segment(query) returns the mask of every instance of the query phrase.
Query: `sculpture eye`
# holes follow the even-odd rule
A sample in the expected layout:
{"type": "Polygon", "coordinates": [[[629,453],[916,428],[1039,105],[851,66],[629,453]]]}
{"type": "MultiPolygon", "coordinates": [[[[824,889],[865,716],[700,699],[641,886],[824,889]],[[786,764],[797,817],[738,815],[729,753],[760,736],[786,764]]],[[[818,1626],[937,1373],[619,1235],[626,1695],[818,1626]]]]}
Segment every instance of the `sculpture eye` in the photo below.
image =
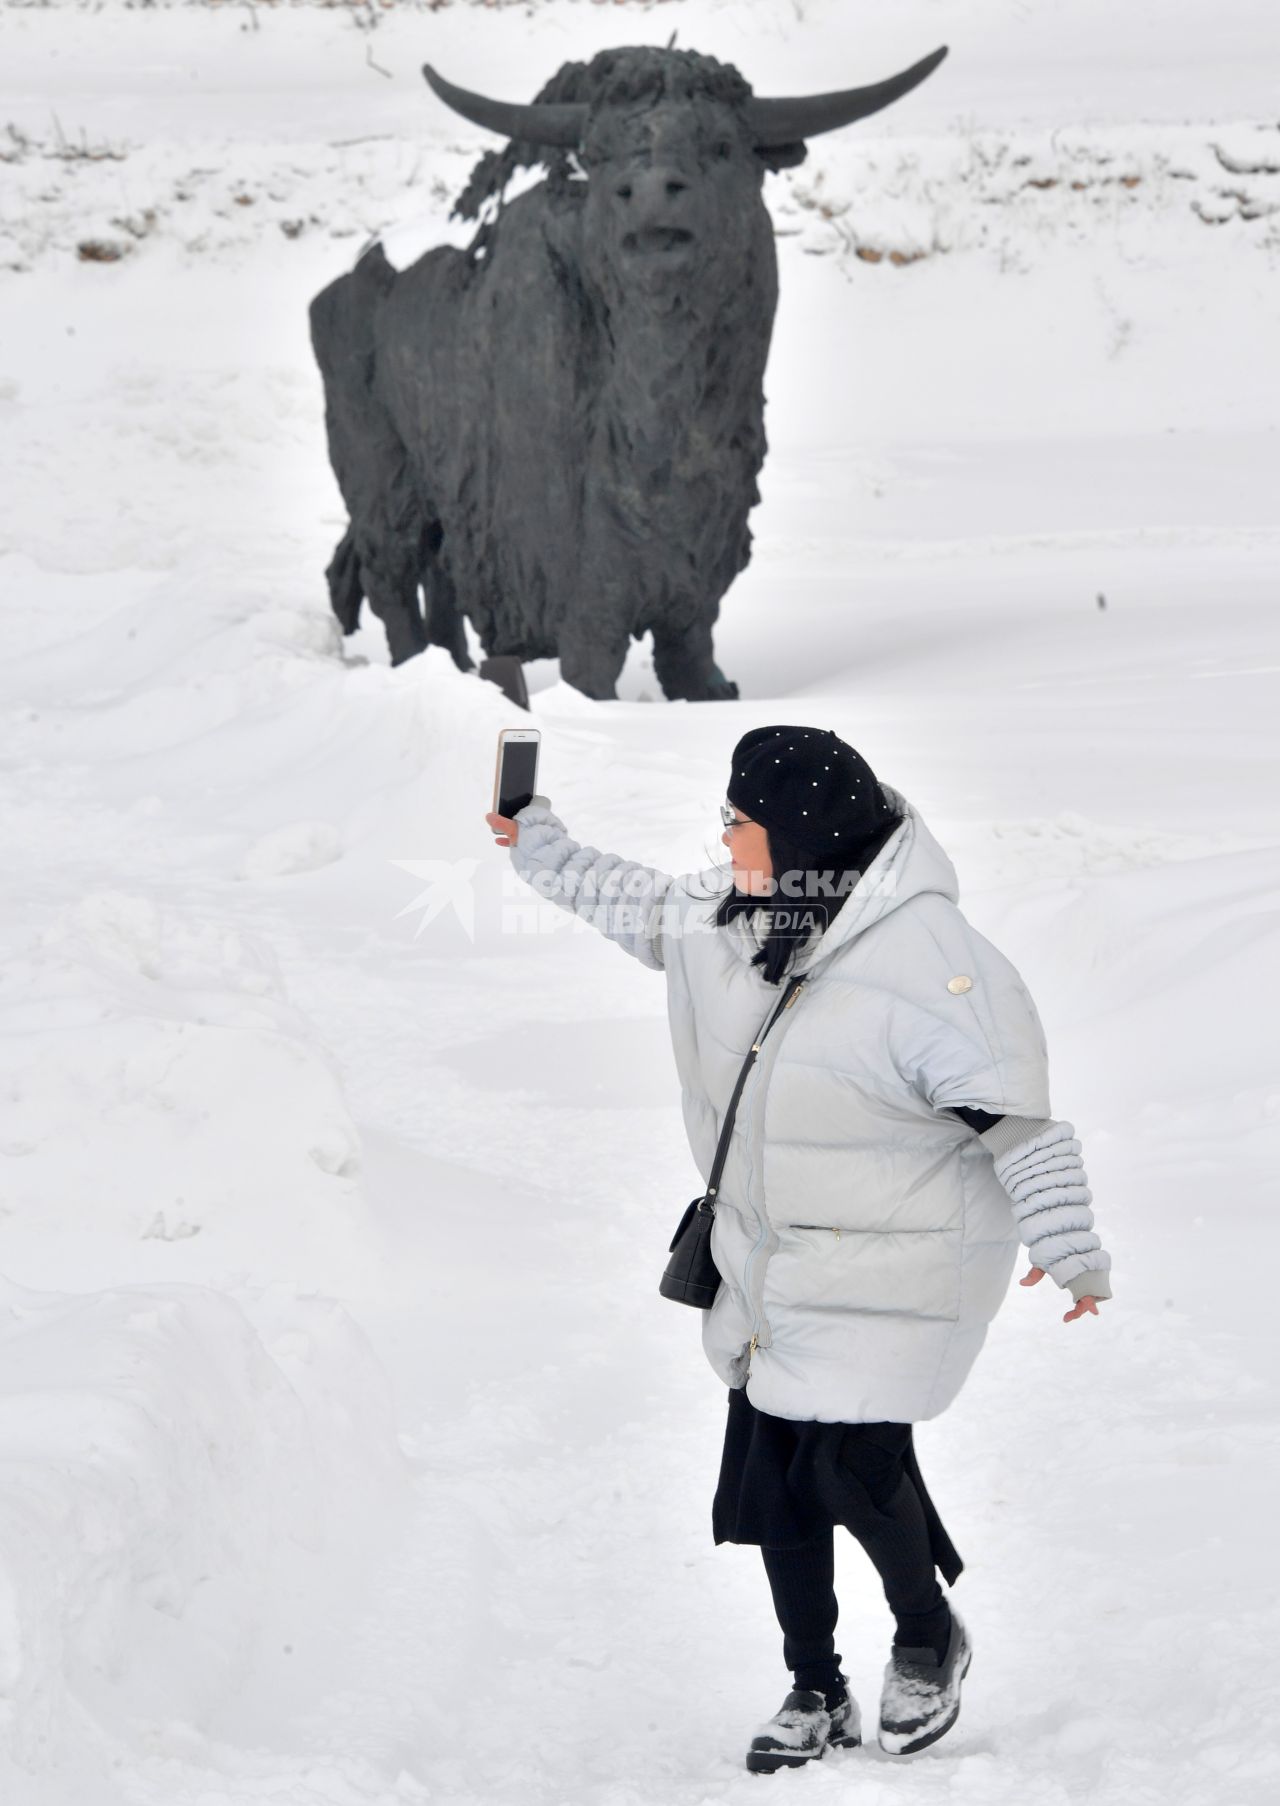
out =
{"type": "Polygon", "coordinates": [[[715,148],[716,157],[721,160],[725,160],[732,156],[733,147],[732,142],[727,139],[721,139],[717,144],[715,148]]]}

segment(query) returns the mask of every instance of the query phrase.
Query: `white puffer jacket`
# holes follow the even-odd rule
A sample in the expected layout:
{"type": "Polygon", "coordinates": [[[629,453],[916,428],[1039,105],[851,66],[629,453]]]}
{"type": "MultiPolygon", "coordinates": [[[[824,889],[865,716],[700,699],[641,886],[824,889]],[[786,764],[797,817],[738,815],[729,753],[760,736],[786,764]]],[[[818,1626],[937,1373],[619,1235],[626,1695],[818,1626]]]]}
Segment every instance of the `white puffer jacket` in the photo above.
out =
{"type": "MultiPolygon", "coordinates": [[[[914,1422],[939,1415],[956,1396],[1006,1293],[1022,1232],[1031,1243],[1030,1216],[1018,1221],[984,1140],[949,1110],[960,1105],[1013,1118],[990,1131],[998,1151],[1019,1150],[1019,1135],[1047,1127],[1059,1155],[1071,1126],[1050,1123],[1045,1039],[1034,1005],[1016,969],[960,914],[954,866],[911,805],[887,784],[883,791],[905,818],[826,930],[802,950],[789,971],[806,982],[765,1039],[740,1100],[718,1197],[712,1251],[724,1282],[703,1321],[703,1346],[717,1375],[767,1413],[796,1420],[914,1422]]],[[[731,879],[726,868],[675,876],[576,843],[540,796],[515,817],[521,828],[511,862],[537,893],[584,917],[646,965],[666,972],[669,1016],[689,1143],[705,1184],[710,1172],[724,1111],[747,1051],[781,995],[750,963],[762,918],[752,910],[719,929],[708,924],[731,879]]],[[[1086,1188],[1047,1195],[1033,1258],[1058,1284],[1110,1296],[1086,1188]]]]}

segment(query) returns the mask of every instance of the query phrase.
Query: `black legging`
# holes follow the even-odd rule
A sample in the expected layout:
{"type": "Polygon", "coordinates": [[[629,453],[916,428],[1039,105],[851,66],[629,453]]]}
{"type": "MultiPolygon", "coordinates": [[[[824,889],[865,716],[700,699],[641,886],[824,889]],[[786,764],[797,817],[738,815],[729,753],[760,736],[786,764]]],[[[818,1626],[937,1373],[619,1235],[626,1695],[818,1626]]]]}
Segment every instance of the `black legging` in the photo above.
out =
{"type": "MultiPolygon", "coordinates": [[[[904,1646],[933,1646],[943,1656],[950,1627],[950,1611],[937,1580],[924,1513],[914,1484],[909,1475],[901,1471],[896,1486],[887,1494],[866,1476],[877,1515],[846,1526],[862,1545],[880,1575],[896,1625],[895,1643],[904,1646]]],[[[803,1546],[791,1549],[761,1548],[777,1616],[784,1635],[784,1663],[794,1673],[797,1687],[834,1692],[840,1659],[833,1645],[839,1607],[834,1590],[834,1534],[828,1527],[803,1546]]]]}

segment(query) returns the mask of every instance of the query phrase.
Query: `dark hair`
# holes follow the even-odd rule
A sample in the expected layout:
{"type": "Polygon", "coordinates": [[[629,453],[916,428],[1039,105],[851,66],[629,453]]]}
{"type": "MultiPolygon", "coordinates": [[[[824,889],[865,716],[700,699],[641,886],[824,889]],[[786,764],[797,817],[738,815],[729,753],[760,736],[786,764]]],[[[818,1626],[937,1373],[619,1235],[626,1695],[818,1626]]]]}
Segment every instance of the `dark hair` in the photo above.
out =
{"type": "Polygon", "coordinates": [[[905,817],[897,814],[852,854],[817,854],[766,828],[774,885],[768,896],[746,895],[732,885],[718,900],[711,920],[717,928],[727,926],[739,913],[765,910],[764,938],[751,960],[768,983],[778,985],[784,979],[797,951],[830,926],[858,882],[905,817]]]}

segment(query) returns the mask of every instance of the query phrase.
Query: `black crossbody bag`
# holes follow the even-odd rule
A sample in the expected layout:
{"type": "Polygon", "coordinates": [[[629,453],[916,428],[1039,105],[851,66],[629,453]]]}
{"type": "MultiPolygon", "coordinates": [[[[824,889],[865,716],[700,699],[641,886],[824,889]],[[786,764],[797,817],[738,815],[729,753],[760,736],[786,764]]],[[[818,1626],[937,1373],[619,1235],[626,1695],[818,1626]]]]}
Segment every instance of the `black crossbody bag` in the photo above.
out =
{"type": "Polygon", "coordinates": [[[660,1294],[667,1299],[704,1310],[711,1307],[722,1280],[711,1254],[711,1235],[714,1222],[715,1202],[729,1145],[737,1105],[748,1076],[767,1034],[784,1010],[790,1007],[805,982],[801,977],[789,980],[785,993],[755,1039],[745,1059],[729,1102],[705,1194],[692,1200],[682,1216],[670,1246],[670,1257],[660,1283],[660,1294]]]}

